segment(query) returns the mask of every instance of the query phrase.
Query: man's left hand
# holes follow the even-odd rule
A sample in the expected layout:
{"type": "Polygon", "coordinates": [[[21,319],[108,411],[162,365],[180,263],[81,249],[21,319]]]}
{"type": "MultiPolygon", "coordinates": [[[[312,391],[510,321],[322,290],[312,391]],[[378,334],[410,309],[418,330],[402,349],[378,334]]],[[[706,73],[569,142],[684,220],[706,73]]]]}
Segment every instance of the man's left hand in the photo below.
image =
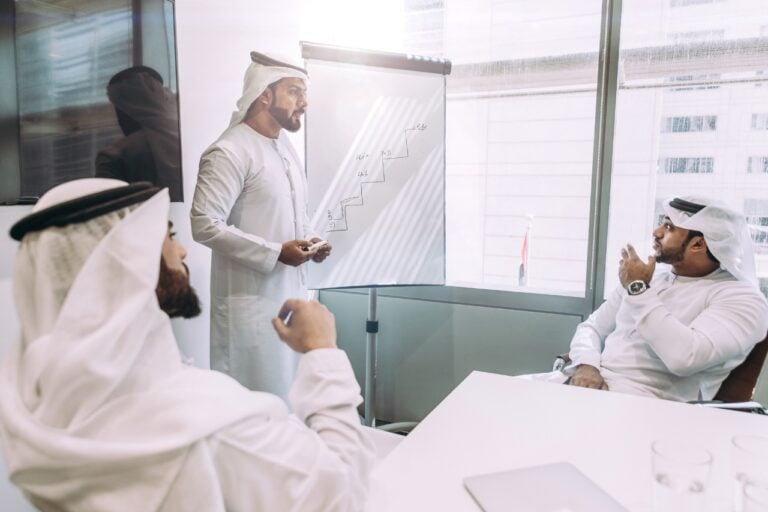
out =
{"type": "MultiPolygon", "coordinates": [[[[332,250],[332,245],[328,242],[317,250],[312,257],[312,260],[319,263],[325,260],[330,254],[332,250]]],[[[315,237],[309,241],[313,244],[322,240],[321,238],[315,237]]]]}
{"type": "Polygon", "coordinates": [[[649,284],[654,273],[656,261],[654,255],[648,258],[647,263],[642,261],[637,254],[633,246],[628,243],[626,247],[621,249],[621,258],[619,266],[619,278],[622,286],[626,288],[630,282],[637,280],[641,280],[649,284]]]}

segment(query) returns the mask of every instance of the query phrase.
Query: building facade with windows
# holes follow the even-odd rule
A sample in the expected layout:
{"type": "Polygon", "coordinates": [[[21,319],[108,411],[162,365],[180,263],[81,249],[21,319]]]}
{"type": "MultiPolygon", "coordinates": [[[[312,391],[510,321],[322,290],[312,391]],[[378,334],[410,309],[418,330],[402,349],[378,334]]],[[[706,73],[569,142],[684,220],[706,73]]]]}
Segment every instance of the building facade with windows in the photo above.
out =
{"type": "MultiPolygon", "coordinates": [[[[587,277],[590,203],[594,196],[593,181],[598,53],[602,2],[487,0],[471,4],[454,0],[406,0],[405,48],[410,52],[452,58],[455,70],[448,80],[448,280],[451,285],[565,295],[583,295],[587,277]]],[[[765,226],[768,207],[768,11],[760,0],[623,0],[614,130],[607,142],[613,146],[605,290],[616,284],[616,265],[610,263],[624,243],[631,242],[644,252],[651,251],[651,236],[664,198],[688,193],[716,197],[745,212],[758,253],[758,273],[768,294],[768,255],[765,226]]]]}

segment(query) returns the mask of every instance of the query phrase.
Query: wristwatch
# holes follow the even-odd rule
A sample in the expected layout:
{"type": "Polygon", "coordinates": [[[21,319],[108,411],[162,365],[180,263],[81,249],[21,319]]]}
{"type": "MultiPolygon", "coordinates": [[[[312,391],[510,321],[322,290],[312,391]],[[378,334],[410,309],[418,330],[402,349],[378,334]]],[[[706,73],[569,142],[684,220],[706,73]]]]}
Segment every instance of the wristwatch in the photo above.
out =
{"type": "Polygon", "coordinates": [[[626,289],[627,289],[628,294],[633,296],[641,294],[648,289],[648,285],[644,281],[640,280],[634,280],[629,283],[626,289]]]}

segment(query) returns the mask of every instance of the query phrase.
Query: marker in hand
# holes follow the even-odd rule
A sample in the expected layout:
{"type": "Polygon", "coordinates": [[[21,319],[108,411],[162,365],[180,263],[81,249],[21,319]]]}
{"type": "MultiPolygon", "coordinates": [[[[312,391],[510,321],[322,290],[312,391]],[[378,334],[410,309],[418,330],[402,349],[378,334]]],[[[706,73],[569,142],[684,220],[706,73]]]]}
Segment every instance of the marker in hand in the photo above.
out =
{"type": "Polygon", "coordinates": [[[292,310],[288,310],[286,314],[280,314],[279,317],[283,322],[287,327],[289,323],[292,316],[293,312],[292,310]]]}
{"type": "Polygon", "coordinates": [[[304,251],[309,252],[313,252],[329,243],[327,240],[321,240],[309,246],[306,246],[302,248],[304,251]]]}

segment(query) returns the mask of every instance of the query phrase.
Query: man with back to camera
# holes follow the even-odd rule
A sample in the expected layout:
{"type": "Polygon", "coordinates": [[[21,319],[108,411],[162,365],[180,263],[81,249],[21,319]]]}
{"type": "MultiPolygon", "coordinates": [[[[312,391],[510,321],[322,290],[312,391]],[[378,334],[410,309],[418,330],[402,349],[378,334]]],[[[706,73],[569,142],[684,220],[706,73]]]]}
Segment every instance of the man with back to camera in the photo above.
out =
{"type": "Polygon", "coordinates": [[[200,311],[184,265],[185,249],[172,239],[168,224],[169,193],[146,184],[94,178],[68,182],[47,192],[28,215],[11,228],[11,235],[20,241],[14,273],[14,290],[22,334],[4,359],[0,379],[0,439],[12,480],[41,511],[261,511],[362,510],[372,461],[371,444],[355,410],[362,399],[348,359],[336,346],[333,316],[318,302],[288,300],[278,316],[293,312],[288,325],[274,317],[274,327],[288,346],[302,354],[290,395],[296,416],[290,415],[285,404],[274,395],[249,391],[224,374],[183,365],[168,316],[193,316],[200,311]]]}
{"type": "Polygon", "coordinates": [[[228,128],[202,155],[191,212],[192,238],[212,249],[211,286],[211,367],[227,373],[250,389],[266,391],[285,397],[295,369],[295,355],[280,342],[269,324],[269,314],[288,298],[307,296],[304,264],[310,260],[320,263],[331,253],[330,243],[318,249],[308,250],[309,246],[321,240],[312,234],[307,215],[306,179],[300,160],[283,130],[294,132],[301,128],[301,118],[308,104],[306,93],[307,72],[299,66],[252,51],[252,63],[246,71],[242,96],[228,128]]]}
{"type": "Polygon", "coordinates": [[[676,401],[711,400],[730,371],[744,360],[756,343],[764,338],[768,329],[768,305],[757,285],[752,244],[744,216],[717,202],[706,198],[687,197],[673,199],[666,205],[664,222],[653,231],[655,255],[643,262],[630,244],[622,250],[619,274],[621,284],[589,318],[578,326],[571,343],[569,355],[572,364],[562,372],[531,376],[535,379],[563,382],[569,377],[570,385],[652,396],[676,401]],[[670,264],[670,268],[655,272],[655,262],[670,264]]]}

